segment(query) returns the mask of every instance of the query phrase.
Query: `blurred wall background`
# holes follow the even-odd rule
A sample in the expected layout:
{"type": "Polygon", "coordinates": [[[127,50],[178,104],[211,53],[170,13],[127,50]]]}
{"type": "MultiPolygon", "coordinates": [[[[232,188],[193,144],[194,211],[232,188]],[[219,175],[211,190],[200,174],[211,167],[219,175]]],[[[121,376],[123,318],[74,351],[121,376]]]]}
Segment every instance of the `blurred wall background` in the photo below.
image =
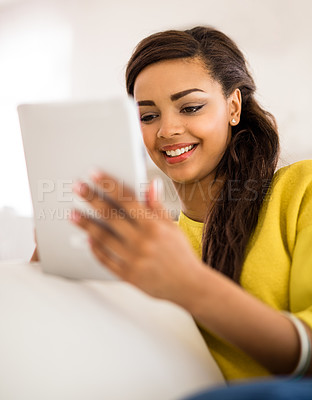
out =
{"type": "MultiPolygon", "coordinates": [[[[33,246],[32,211],[16,109],[18,103],[40,101],[101,98],[111,94],[124,93],[124,74],[126,63],[138,41],[147,35],[156,31],[173,28],[183,29],[200,24],[215,26],[233,38],[246,55],[258,87],[258,98],[263,105],[276,116],[279,125],[282,148],[280,165],[285,165],[298,160],[312,157],[312,134],[310,126],[312,82],[312,2],[308,0],[204,0],[189,1],[183,0],[159,0],[153,3],[140,0],[36,0],[0,0],[0,244],[0,259],[17,258],[28,258],[33,246]]],[[[158,173],[151,167],[150,175],[158,173]]]]}

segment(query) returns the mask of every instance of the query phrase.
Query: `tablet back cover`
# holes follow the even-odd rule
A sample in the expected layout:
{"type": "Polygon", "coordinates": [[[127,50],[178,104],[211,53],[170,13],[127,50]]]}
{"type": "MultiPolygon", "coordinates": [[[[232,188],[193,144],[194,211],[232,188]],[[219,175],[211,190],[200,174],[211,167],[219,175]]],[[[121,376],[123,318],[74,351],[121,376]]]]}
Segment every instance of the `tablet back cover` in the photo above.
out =
{"type": "Polygon", "coordinates": [[[86,234],[68,220],[71,210],[76,207],[91,210],[87,203],[73,194],[72,186],[77,180],[86,179],[93,169],[100,169],[119,179],[123,183],[133,188],[138,198],[143,199],[147,183],[145,164],[146,155],[140,130],[136,107],[133,101],[125,97],[92,102],[39,104],[27,104],[18,106],[18,110],[33,206],[38,248],[42,267],[45,272],[76,279],[115,279],[114,275],[96,260],[89,248],[86,234]]]}

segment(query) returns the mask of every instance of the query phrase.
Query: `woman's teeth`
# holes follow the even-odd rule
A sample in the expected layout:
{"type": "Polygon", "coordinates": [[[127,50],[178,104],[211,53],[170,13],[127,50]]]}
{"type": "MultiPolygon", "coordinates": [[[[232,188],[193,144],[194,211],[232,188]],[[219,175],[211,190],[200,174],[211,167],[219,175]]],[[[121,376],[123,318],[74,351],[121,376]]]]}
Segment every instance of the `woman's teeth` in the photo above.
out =
{"type": "Polygon", "coordinates": [[[194,145],[190,145],[190,146],[174,150],[166,151],[165,152],[167,156],[171,157],[175,157],[185,153],[189,151],[195,147],[195,143],[194,145]]]}

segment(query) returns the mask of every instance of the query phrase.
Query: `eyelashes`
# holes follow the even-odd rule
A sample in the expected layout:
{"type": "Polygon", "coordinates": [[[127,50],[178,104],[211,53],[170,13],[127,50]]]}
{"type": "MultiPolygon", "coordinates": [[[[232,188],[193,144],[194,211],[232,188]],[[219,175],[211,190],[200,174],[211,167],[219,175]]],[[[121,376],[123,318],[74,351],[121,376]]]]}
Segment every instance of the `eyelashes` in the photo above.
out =
{"type": "Polygon", "coordinates": [[[140,117],[140,121],[144,123],[149,123],[153,121],[153,120],[159,116],[159,114],[149,114],[145,115],[145,114],[140,117]]]}
{"type": "Polygon", "coordinates": [[[181,113],[187,113],[191,114],[195,113],[204,107],[204,104],[196,106],[190,106],[184,107],[181,111],[181,113]]]}
{"type": "MultiPolygon", "coordinates": [[[[202,109],[205,105],[206,104],[202,104],[200,105],[183,107],[180,111],[181,114],[189,114],[191,115],[196,113],[202,109]]],[[[153,120],[154,120],[160,116],[160,114],[158,113],[145,113],[147,114],[142,114],[140,117],[140,121],[143,123],[147,124],[153,122],[153,120]]]]}

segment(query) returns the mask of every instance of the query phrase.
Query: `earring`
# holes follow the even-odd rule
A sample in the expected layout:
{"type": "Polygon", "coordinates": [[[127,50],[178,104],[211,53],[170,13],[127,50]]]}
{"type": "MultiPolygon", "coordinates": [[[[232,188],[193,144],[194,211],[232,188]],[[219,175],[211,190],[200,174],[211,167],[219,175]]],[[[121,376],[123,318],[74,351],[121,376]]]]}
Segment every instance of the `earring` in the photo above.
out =
{"type": "Polygon", "coordinates": [[[236,123],[236,120],[234,118],[230,121],[234,124],[236,123]]]}

